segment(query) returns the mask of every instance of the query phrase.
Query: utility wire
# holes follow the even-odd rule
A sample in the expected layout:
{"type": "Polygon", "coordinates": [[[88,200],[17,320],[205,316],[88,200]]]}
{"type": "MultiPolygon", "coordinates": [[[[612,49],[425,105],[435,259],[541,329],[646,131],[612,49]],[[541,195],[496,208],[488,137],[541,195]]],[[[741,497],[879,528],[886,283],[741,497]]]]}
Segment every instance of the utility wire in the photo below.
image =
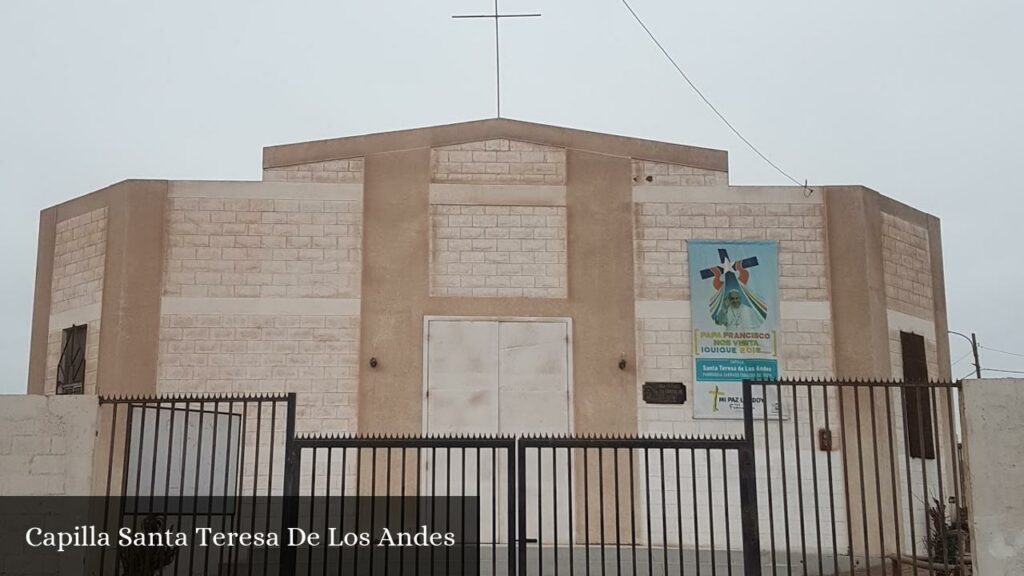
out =
{"type": "Polygon", "coordinates": [[[962,380],[967,377],[973,374],[976,374],[976,372],[973,368],[972,370],[968,372],[956,380],[962,380]]]}
{"type": "Polygon", "coordinates": [[[769,165],[786,178],[799,186],[803,187],[808,193],[812,193],[814,189],[808,188],[806,181],[802,183],[797,180],[772,161],[744,136],[738,130],[714,105],[695,84],[688,76],[630,5],[627,0],[622,0],[623,4],[657,47],[691,88],[726,126],[744,143],[756,154],[769,165]]]}
{"type": "Polygon", "coordinates": [[[956,365],[965,359],[973,353],[973,351],[969,350],[969,351],[959,358],[959,359],[952,363],[951,367],[955,366],[956,365]]]}
{"type": "Polygon", "coordinates": [[[1005,354],[1012,356],[1020,357],[1024,358],[1024,354],[1017,353],[996,349],[990,348],[979,344],[979,348],[989,351],[1005,354]]]}
{"type": "Polygon", "coordinates": [[[1024,371],[1018,370],[1005,370],[999,369],[983,368],[982,371],[996,372],[1000,373],[1019,374],[1024,374],[1024,371]]]}

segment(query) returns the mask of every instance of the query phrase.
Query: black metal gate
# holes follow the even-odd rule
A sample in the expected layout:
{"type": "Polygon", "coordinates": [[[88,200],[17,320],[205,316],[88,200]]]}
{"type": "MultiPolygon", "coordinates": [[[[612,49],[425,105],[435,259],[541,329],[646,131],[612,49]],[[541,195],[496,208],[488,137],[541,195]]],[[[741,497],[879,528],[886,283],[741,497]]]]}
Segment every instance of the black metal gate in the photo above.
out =
{"type": "Polygon", "coordinates": [[[766,542],[772,574],[969,575],[966,491],[959,439],[958,382],[839,381],[835,380],[745,381],[745,435],[755,446],[757,489],[763,496],[760,513],[762,541],[766,542]]]}
{"type": "Polygon", "coordinates": [[[518,440],[518,559],[520,575],[533,574],[760,574],[759,541],[756,511],[756,487],[752,473],[752,446],[740,438],[588,437],[532,437],[518,440]],[[731,519],[733,510],[743,510],[739,518],[731,519]]]}
{"type": "Polygon", "coordinates": [[[562,574],[760,574],[755,483],[750,471],[752,446],[740,438],[719,438],[439,437],[380,437],[298,436],[290,445],[285,484],[298,487],[285,502],[285,526],[313,530],[333,522],[377,532],[384,526],[418,526],[431,517],[463,535],[464,543],[453,549],[405,552],[391,555],[364,550],[302,548],[283,551],[282,565],[294,566],[294,573],[445,574],[521,575],[562,574]],[[417,509],[416,495],[430,497],[430,509],[417,509]],[[446,503],[463,497],[476,499],[467,517],[465,502],[446,503]],[[738,509],[753,511],[732,522],[729,512],[738,509]],[[370,497],[377,504],[360,508],[360,503],[352,497],[370,497]]]}
{"type": "MultiPolygon", "coordinates": [[[[418,552],[381,556],[356,549],[262,546],[166,550],[163,574],[195,574],[458,573],[519,575],[638,574],[749,575],[770,574],[969,574],[966,495],[959,445],[957,383],[745,381],[744,437],[703,438],[603,437],[320,437],[295,434],[295,395],[138,398],[101,398],[101,432],[108,443],[102,530],[115,526],[277,532],[328,525],[334,515],[354,526],[434,522],[456,527],[464,542],[424,564],[418,552]],[[360,509],[365,496],[383,506],[360,509]],[[422,509],[424,501],[442,509],[422,509]]],[[[101,549],[89,573],[122,575],[152,560],[132,547],[101,549]]]]}
{"type": "MultiPolygon", "coordinates": [[[[265,532],[279,529],[286,439],[294,436],[295,394],[236,396],[101,397],[101,432],[107,440],[107,459],[102,510],[97,514],[103,532],[115,533],[121,527],[131,527],[133,532],[161,533],[166,530],[194,533],[196,529],[208,528],[222,532],[265,532]]],[[[269,547],[168,547],[102,547],[89,566],[90,573],[119,576],[138,573],[187,574],[270,574],[277,555],[269,547]]]]}

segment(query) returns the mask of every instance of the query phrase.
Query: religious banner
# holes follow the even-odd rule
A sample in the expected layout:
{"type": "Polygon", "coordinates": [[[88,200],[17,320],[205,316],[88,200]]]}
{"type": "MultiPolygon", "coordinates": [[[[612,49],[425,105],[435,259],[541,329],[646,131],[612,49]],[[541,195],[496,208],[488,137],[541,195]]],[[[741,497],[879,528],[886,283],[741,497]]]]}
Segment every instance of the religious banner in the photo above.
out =
{"type": "MultiPolygon", "coordinates": [[[[743,417],[742,380],[773,380],[778,378],[778,333],[780,329],[778,291],[778,259],[776,241],[689,240],[688,246],[695,380],[693,405],[695,418],[739,419],[743,417]]],[[[769,389],[766,397],[755,386],[753,399],[755,415],[762,414],[766,404],[770,416],[779,417],[779,405],[776,391],[769,389]]]]}

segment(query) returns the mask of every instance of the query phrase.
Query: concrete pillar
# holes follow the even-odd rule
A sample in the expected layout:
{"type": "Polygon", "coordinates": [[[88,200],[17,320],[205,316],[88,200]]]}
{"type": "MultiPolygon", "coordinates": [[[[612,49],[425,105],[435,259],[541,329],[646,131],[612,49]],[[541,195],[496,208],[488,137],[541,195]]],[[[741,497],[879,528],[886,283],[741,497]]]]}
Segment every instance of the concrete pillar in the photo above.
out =
{"type": "Polygon", "coordinates": [[[1024,415],[1020,408],[1024,400],[1024,379],[1000,379],[968,380],[963,383],[963,419],[962,434],[966,458],[967,482],[972,487],[967,496],[971,520],[970,527],[974,573],[989,576],[1006,576],[1024,574],[1024,490],[1024,446],[1020,431],[1024,429],[1024,415]]]}

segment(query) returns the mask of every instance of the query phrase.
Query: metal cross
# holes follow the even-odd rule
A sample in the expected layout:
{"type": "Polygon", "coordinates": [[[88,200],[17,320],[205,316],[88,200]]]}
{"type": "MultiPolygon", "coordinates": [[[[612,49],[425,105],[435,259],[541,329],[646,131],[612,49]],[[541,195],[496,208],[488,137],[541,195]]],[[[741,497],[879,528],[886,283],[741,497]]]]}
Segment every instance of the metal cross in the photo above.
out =
{"type": "Polygon", "coordinates": [[[501,97],[500,52],[500,28],[499,23],[502,18],[521,18],[538,17],[543,16],[539,13],[519,14],[501,14],[498,5],[499,0],[494,0],[494,14],[453,15],[452,19],[473,19],[490,18],[494,20],[495,42],[496,74],[496,87],[497,117],[501,118],[501,97]]]}

